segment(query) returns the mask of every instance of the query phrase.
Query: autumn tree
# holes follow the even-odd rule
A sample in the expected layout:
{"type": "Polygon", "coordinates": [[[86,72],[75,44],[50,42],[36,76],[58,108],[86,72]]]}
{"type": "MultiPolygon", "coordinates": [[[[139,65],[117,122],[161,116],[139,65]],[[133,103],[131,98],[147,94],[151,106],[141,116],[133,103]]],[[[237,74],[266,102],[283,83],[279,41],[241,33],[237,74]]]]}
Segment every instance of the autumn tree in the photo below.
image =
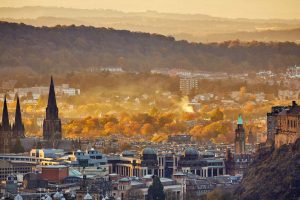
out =
{"type": "Polygon", "coordinates": [[[219,121],[224,119],[224,115],[222,111],[218,108],[214,109],[214,110],[210,112],[210,118],[212,122],[214,122],[219,121]]]}
{"type": "Polygon", "coordinates": [[[239,100],[240,102],[244,102],[246,100],[246,96],[247,90],[245,86],[243,86],[240,88],[239,95],[239,100]]]}
{"type": "Polygon", "coordinates": [[[200,139],[201,139],[201,134],[203,130],[203,126],[201,125],[197,125],[195,126],[190,130],[190,134],[194,136],[195,138],[200,139]]]}
{"type": "Polygon", "coordinates": [[[154,133],[155,131],[155,130],[152,124],[148,123],[144,124],[141,128],[141,134],[144,135],[149,135],[154,133]]]}

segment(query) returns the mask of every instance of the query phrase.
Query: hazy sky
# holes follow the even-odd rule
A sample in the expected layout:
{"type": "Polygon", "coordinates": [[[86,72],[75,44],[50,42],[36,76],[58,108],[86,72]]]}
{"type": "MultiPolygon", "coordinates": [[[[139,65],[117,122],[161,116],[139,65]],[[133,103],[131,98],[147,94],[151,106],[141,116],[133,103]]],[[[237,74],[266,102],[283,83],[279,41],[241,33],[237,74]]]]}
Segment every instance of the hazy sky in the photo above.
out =
{"type": "Polygon", "coordinates": [[[153,10],[161,12],[186,13],[200,13],[214,16],[236,18],[240,17],[249,18],[283,18],[287,19],[296,18],[300,19],[300,0],[0,0],[0,7],[11,7],[34,6],[38,5],[43,6],[69,7],[76,8],[85,8],[94,9],[98,8],[109,9],[124,11],[140,11],[153,10]]]}

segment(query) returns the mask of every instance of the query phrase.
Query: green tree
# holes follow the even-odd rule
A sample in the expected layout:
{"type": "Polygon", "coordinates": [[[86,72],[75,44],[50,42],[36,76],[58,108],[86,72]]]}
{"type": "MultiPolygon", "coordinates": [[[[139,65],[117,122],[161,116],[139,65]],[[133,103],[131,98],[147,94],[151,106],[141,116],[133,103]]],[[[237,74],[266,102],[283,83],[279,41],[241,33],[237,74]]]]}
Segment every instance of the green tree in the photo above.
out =
{"type": "Polygon", "coordinates": [[[148,192],[148,200],[165,200],[165,197],[164,188],[159,178],[160,177],[158,177],[154,175],[153,178],[153,182],[151,186],[149,187],[148,192]]]}
{"type": "Polygon", "coordinates": [[[15,153],[24,153],[25,151],[23,146],[22,145],[19,137],[18,136],[15,142],[15,144],[12,148],[12,152],[15,153]]]}

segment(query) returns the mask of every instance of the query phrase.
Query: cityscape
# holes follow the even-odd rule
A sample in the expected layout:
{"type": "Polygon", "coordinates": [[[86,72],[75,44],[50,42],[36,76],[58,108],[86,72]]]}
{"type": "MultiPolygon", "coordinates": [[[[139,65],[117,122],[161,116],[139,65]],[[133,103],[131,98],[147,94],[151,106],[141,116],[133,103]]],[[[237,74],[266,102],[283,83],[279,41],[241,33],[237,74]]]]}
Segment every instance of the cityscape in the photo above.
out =
{"type": "MultiPolygon", "coordinates": [[[[85,2],[73,0],[47,2],[13,0],[0,2],[0,132],[0,199],[33,200],[179,200],[300,200],[300,37],[289,32],[300,31],[300,14],[293,9],[300,3],[290,0],[285,8],[289,15],[279,12],[281,3],[264,2],[269,7],[264,10],[257,9],[256,5],[264,8],[265,4],[256,2],[248,3],[249,13],[231,15],[225,11],[213,17],[214,5],[228,7],[232,2],[209,4],[201,0],[197,3],[182,4],[182,10],[189,9],[191,14],[174,7],[174,12],[169,12],[165,4],[154,2],[155,11],[141,11],[135,6],[142,5],[153,7],[142,1],[127,7],[118,0],[106,4],[92,0],[85,2]],[[194,12],[190,5],[207,6],[207,10],[194,12]],[[265,18],[264,11],[273,14],[265,18]],[[252,13],[257,13],[258,17],[253,18],[252,13]]],[[[236,9],[245,8],[236,1],[236,9]]],[[[181,7],[178,0],[173,3],[181,7]]]]}

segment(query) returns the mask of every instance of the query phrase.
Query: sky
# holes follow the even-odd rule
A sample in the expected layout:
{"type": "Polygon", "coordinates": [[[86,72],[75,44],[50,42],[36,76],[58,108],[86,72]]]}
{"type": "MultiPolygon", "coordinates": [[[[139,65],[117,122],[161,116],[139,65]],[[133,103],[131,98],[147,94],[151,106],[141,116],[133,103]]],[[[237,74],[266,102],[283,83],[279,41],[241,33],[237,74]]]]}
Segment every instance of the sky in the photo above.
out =
{"type": "Polygon", "coordinates": [[[159,12],[186,13],[194,14],[196,13],[205,14],[218,17],[237,18],[259,18],[268,19],[272,18],[285,19],[300,19],[300,0],[0,0],[0,7],[12,7],[35,6],[67,7],[73,8],[92,9],[109,9],[130,12],[137,12],[150,10],[159,12]]]}

